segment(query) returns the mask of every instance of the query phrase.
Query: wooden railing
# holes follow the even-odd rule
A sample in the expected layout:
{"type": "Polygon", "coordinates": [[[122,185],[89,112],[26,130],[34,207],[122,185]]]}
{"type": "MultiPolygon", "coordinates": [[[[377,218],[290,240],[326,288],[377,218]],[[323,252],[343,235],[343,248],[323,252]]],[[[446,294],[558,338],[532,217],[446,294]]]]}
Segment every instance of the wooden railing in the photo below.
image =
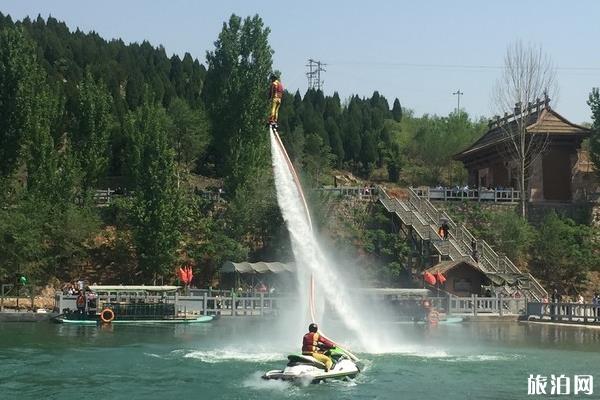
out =
{"type": "MultiPolygon", "coordinates": [[[[294,299],[280,296],[270,296],[264,293],[239,296],[234,293],[229,292],[225,295],[219,295],[218,292],[211,295],[206,291],[200,296],[166,295],[138,296],[125,294],[113,295],[102,295],[95,298],[90,308],[96,310],[104,304],[111,303],[149,304],[168,303],[175,304],[176,313],[187,314],[218,315],[239,316],[243,315],[250,316],[276,315],[282,305],[286,305],[294,299]]],[[[67,310],[76,311],[76,295],[66,295],[59,291],[56,295],[56,311],[61,313],[67,310]]]]}
{"type": "Polygon", "coordinates": [[[464,225],[455,223],[449,215],[445,212],[437,210],[427,198],[419,195],[413,188],[409,188],[407,199],[401,200],[389,197],[384,189],[378,187],[378,193],[384,205],[388,211],[395,212],[407,223],[412,224],[421,239],[440,239],[436,229],[443,220],[449,225],[449,240],[443,241],[433,240],[432,243],[441,255],[448,255],[452,260],[466,259],[477,265],[486,273],[498,273],[513,274],[526,277],[529,283],[524,289],[529,290],[534,298],[540,301],[542,297],[547,296],[547,292],[531,274],[521,272],[506,256],[497,254],[485,240],[477,240],[464,225]],[[472,250],[475,242],[477,254],[472,250]]]}
{"type": "Polygon", "coordinates": [[[500,316],[507,315],[521,315],[525,313],[527,302],[526,298],[506,298],[502,296],[494,297],[479,297],[475,295],[469,297],[463,297],[449,296],[448,314],[471,314],[475,316],[482,314],[492,314],[500,316]]]}
{"type": "MultiPolygon", "coordinates": [[[[87,308],[93,312],[107,303],[148,304],[170,303],[175,305],[175,312],[180,315],[216,315],[238,317],[277,316],[283,312],[293,309],[293,305],[298,302],[298,298],[292,295],[278,296],[270,296],[266,294],[257,294],[245,296],[240,296],[227,292],[223,296],[214,294],[210,296],[205,291],[202,295],[196,296],[171,295],[167,296],[143,296],[143,303],[134,296],[123,295],[99,296],[95,301],[95,306],[87,308]]],[[[441,293],[437,296],[423,298],[429,299],[434,307],[449,314],[460,315],[522,315],[529,310],[526,298],[490,297],[479,297],[474,295],[470,297],[459,297],[452,295],[441,293]]],[[[57,311],[76,310],[76,295],[65,295],[59,292],[56,296],[57,311]]],[[[365,296],[365,300],[377,296],[377,303],[388,310],[390,306],[385,293],[379,294],[376,291],[372,293],[367,290],[358,291],[356,295],[365,296]]],[[[415,304],[415,298],[395,299],[395,303],[404,301],[411,304],[415,304]]],[[[565,310],[563,314],[568,315],[565,310]]]]}
{"type": "Polygon", "coordinates": [[[0,312],[3,312],[9,301],[11,301],[11,308],[15,307],[17,310],[21,308],[30,308],[32,311],[35,307],[35,298],[37,293],[38,295],[41,288],[29,285],[24,287],[11,284],[0,284],[0,312]],[[14,306],[12,303],[14,300],[14,306]]]}
{"type": "Polygon", "coordinates": [[[359,199],[359,200],[372,201],[377,198],[378,194],[377,188],[375,187],[363,186],[365,187],[353,186],[339,186],[335,187],[331,186],[325,186],[314,190],[319,192],[333,194],[342,197],[355,197],[359,199]]]}
{"type": "Polygon", "coordinates": [[[588,303],[584,304],[576,303],[551,303],[531,302],[527,304],[527,310],[526,317],[530,320],[550,321],[557,322],[563,321],[575,323],[587,323],[600,324],[600,304],[592,304],[588,303]]]}
{"type": "Polygon", "coordinates": [[[453,188],[441,188],[419,187],[411,188],[418,196],[429,200],[442,201],[465,201],[494,202],[517,203],[520,199],[520,192],[512,188],[502,189],[497,188],[493,189],[479,188],[475,189],[453,188]]]}

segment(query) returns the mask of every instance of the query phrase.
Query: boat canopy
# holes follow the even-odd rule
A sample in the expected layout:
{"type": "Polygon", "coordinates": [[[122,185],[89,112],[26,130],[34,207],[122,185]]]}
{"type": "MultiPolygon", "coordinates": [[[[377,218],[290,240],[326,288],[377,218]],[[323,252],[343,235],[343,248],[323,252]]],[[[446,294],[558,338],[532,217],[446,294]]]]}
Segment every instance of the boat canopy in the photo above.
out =
{"type": "Polygon", "coordinates": [[[181,286],[155,286],[133,285],[94,285],[89,287],[92,292],[139,292],[143,291],[150,292],[162,292],[175,291],[181,288],[181,286]]]}
{"type": "Polygon", "coordinates": [[[223,264],[220,272],[225,273],[229,273],[236,272],[242,274],[255,274],[272,273],[293,272],[297,271],[294,263],[287,264],[279,262],[256,262],[258,263],[243,262],[237,263],[228,261],[223,264]]]}

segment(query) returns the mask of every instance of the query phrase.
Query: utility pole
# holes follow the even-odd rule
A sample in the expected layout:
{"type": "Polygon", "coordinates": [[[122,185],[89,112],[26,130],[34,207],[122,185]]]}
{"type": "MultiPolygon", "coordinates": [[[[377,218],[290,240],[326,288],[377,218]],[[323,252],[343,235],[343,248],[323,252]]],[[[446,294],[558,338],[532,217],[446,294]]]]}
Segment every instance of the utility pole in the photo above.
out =
{"type": "Polygon", "coordinates": [[[309,71],[306,74],[308,81],[308,89],[312,89],[321,90],[324,82],[321,79],[321,72],[327,72],[323,67],[327,65],[327,64],[309,58],[307,66],[309,71]]]}
{"type": "Polygon", "coordinates": [[[460,89],[459,89],[455,92],[451,94],[456,95],[457,95],[457,114],[461,113],[460,112],[460,96],[464,94],[464,93],[460,91],[460,89]]]}

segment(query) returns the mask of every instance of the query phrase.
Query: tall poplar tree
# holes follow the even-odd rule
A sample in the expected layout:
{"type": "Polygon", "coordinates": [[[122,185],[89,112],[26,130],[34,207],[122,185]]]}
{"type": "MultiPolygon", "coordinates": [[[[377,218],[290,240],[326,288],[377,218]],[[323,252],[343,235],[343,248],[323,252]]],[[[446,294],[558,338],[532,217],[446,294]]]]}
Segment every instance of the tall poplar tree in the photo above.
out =
{"type": "Polygon", "coordinates": [[[232,193],[251,176],[255,175],[268,166],[269,155],[268,136],[265,125],[268,107],[268,79],[272,66],[272,50],[268,42],[269,28],[265,27],[261,18],[256,16],[243,19],[233,14],[228,23],[224,24],[213,51],[207,53],[208,69],[202,95],[212,124],[213,136],[212,145],[219,174],[225,178],[228,191],[232,193]]]}
{"type": "Polygon", "coordinates": [[[35,100],[38,90],[38,85],[44,81],[41,69],[37,64],[35,47],[32,41],[26,37],[21,28],[5,27],[0,32],[0,176],[6,176],[15,171],[27,135],[35,124],[35,100]]]}
{"type": "Polygon", "coordinates": [[[139,264],[144,282],[154,281],[159,277],[163,277],[171,271],[174,265],[177,249],[181,235],[180,226],[183,213],[180,192],[177,188],[174,155],[169,143],[167,130],[170,124],[166,111],[162,106],[152,103],[146,95],[141,106],[127,117],[126,128],[127,135],[131,140],[130,148],[132,152],[130,168],[132,175],[134,194],[132,211],[134,230],[134,240],[139,264]]]}
{"type": "Polygon", "coordinates": [[[79,89],[78,108],[74,116],[77,125],[72,134],[73,146],[78,155],[79,161],[83,171],[83,186],[87,189],[92,188],[97,182],[99,178],[103,177],[107,167],[109,157],[108,146],[111,124],[111,96],[103,83],[95,81],[91,73],[87,70],[84,80],[80,82],[79,89]]]}

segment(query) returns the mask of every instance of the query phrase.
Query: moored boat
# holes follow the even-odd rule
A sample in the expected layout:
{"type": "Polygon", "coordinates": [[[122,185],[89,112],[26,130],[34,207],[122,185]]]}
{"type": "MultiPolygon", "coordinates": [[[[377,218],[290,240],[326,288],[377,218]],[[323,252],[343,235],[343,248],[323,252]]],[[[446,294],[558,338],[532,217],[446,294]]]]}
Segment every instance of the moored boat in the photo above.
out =
{"type": "Polygon", "coordinates": [[[80,325],[94,325],[99,323],[110,324],[193,324],[209,322],[215,317],[189,312],[177,305],[177,291],[180,286],[105,286],[95,285],[88,288],[83,296],[85,300],[84,304],[79,304],[77,310],[67,310],[62,314],[55,317],[55,321],[60,323],[80,325]]]}

